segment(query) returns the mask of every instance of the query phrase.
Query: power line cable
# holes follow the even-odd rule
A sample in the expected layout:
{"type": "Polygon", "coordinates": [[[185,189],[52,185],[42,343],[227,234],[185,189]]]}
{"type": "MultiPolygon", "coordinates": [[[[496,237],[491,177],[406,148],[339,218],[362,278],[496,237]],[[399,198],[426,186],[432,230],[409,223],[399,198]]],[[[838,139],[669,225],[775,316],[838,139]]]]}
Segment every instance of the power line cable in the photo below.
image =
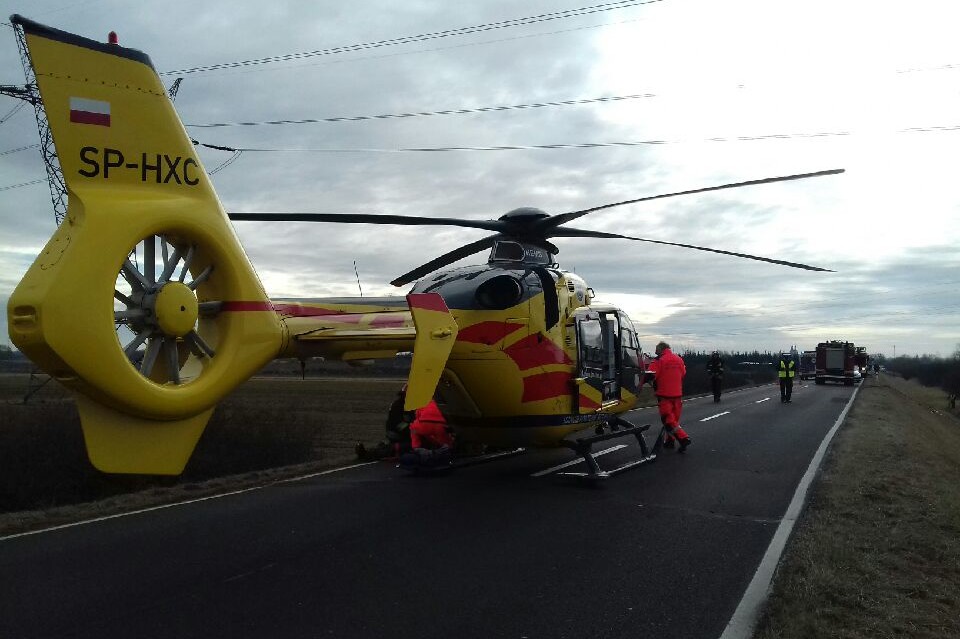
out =
{"type": "Polygon", "coordinates": [[[15,106],[5,115],[0,119],[0,124],[2,124],[8,120],[14,115],[22,109],[28,103],[25,101],[21,101],[15,106]]]}
{"type": "Polygon", "coordinates": [[[428,116],[458,115],[480,113],[501,112],[511,110],[520,110],[622,101],[636,99],[657,97],[653,94],[646,93],[622,96],[611,96],[583,99],[577,99],[497,106],[449,109],[440,110],[373,115],[332,117],[311,119],[257,121],[249,122],[234,122],[195,124],[186,124],[187,127],[204,128],[220,128],[224,127],[274,125],[352,122],[376,120],[399,119],[428,116]]]}
{"type": "Polygon", "coordinates": [[[2,187],[0,187],[0,191],[5,191],[9,190],[23,187],[38,184],[45,183],[48,181],[45,179],[39,179],[31,181],[2,187]]]}
{"type": "Polygon", "coordinates": [[[33,145],[28,145],[0,152],[0,156],[3,156],[26,150],[35,148],[39,148],[40,144],[31,144],[33,145]]]}
{"type": "Polygon", "coordinates": [[[943,64],[945,65],[905,69],[899,69],[895,72],[899,74],[941,70],[950,70],[960,68],[960,64],[943,64]]]}
{"type": "Polygon", "coordinates": [[[347,59],[330,60],[308,64],[299,64],[276,67],[266,69],[248,68],[238,71],[219,73],[210,73],[205,77],[228,77],[234,75],[268,72],[285,69],[296,69],[300,70],[325,65],[342,64],[412,55],[416,55],[502,43],[547,36],[564,34],[591,29],[596,29],[614,25],[619,25],[637,22],[644,19],[636,18],[632,19],[613,21],[564,29],[500,38],[428,48],[421,48],[416,50],[387,53],[382,53],[378,55],[354,56],[347,59]]]}
{"type": "Polygon", "coordinates": [[[238,160],[242,153],[240,150],[236,150],[231,157],[207,173],[212,176],[217,173],[226,168],[238,160]]]}
{"type": "MultiPolygon", "coordinates": [[[[197,146],[233,153],[235,155],[209,173],[213,174],[225,168],[236,161],[242,152],[283,153],[330,153],[335,154],[358,153],[454,152],[475,151],[549,150],[647,146],[694,142],[690,140],[658,140],[536,145],[519,145],[478,147],[416,147],[391,149],[361,148],[345,149],[325,148],[269,148],[235,147],[206,143],[193,139],[192,143],[197,146]]],[[[826,132],[764,135],[760,136],[716,137],[696,140],[702,142],[736,142],[778,139],[815,138],[837,136],[850,136],[852,132],[840,131],[838,132],[826,132]]],[[[960,131],[960,125],[953,126],[913,127],[896,131],[898,133],[960,131]]],[[[0,152],[0,156],[34,148],[40,145],[31,145],[0,152]]],[[[21,184],[6,188],[15,188],[21,184]]]]}
{"type": "Polygon", "coordinates": [[[664,0],[620,0],[620,1],[508,20],[415,35],[394,38],[371,42],[335,47],[314,51],[291,53],[254,59],[208,65],[163,72],[159,75],[185,74],[266,64],[377,48],[425,41],[539,23],[661,2],[664,0]]]}
{"type": "MultiPolygon", "coordinates": [[[[825,131],[823,132],[776,134],[704,138],[696,140],[687,139],[596,142],[572,143],[563,143],[536,145],[463,146],[437,147],[363,148],[281,148],[259,147],[234,147],[204,143],[194,140],[194,143],[205,147],[233,152],[237,150],[254,153],[329,153],[333,154],[356,153],[458,152],[477,151],[551,150],[620,147],[650,146],[697,142],[738,142],[850,136],[856,134],[849,131],[825,131]]],[[[960,125],[942,126],[914,127],[899,129],[893,133],[943,132],[960,130],[960,125]]]]}
{"type": "MultiPolygon", "coordinates": [[[[766,306],[756,309],[737,309],[722,305],[712,309],[706,309],[696,308],[691,310],[683,309],[671,315],[677,317],[679,322],[693,322],[723,318],[740,318],[744,316],[756,315],[785,314],[796,313],[795,309],[802,309],[803,315],[826,315],[828,311],[838,306],[841,301],[849,300],[849,296],[844,298],[826,299],[815,303],[799,300],[790,304],[766,306]]],[[[906,305],[916,305],[910,297],[899,297],[895,300],[890,300],[877,302],[872,295],[871,300],[871,308],[889,308],[893,303],[902,302],[901,306],[906,305]]],[[[882,318],[888,318],[893,314],[911,312],[890,310],[882,312],[882,318]]],[[[839,317],[831,316],[831,319],[844,320],[851,319],[860,320],[862,313],[852,317],[839,317]]],[[[924,295],[917,295],[913,298],[923,299],[924,295]]],[[[939,306],[930,308],[942,309],[943,308],[952,308],[939,306]]],[[[956,308],[960,312],[960,305],[956,308]]],[[[754,329],[742,329],[748,331],[754,329]]]]}

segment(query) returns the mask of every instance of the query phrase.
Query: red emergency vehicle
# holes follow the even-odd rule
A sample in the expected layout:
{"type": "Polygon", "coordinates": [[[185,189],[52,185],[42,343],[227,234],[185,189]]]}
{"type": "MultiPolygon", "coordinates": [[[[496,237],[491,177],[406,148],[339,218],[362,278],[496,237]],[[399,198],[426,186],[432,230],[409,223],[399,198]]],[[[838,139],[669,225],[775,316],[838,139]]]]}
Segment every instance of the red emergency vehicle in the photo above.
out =
{"type": "Polygon", "coordinates": [[[867,377],[872,373],[871,369],[872,365],[870,361],[870,357],[867,351],[866,347],[856,347],[855,358],[855,364],[859,367],[862,377],[867,377]]]}
{"type": "Polygon", "coordinates": [[[805,380],[814,379],[816,372],[816,350],[802,351],[800,358],[799,376],[801,380],[805,380]]]}
{"type": "Polygon", "coordinates": [[[822,342],[817,345],[816,352],[816,361],[815,384],[823,384],[829,381],[853,385],[855,381],[856,349],[854,343],[841,340],[834,340],[826,342],[822,342]]]}

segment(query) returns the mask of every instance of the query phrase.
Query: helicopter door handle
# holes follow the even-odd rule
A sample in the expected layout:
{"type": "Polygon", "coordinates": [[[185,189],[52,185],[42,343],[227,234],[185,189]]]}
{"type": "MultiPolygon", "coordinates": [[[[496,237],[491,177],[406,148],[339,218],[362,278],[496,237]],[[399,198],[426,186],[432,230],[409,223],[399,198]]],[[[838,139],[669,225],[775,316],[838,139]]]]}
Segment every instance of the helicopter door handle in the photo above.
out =
{"type": "Polygon", "coordinates": [[[441,339],[447,338],[453,335],[453,330],[449,327],[442,327],[436,329],[431,332],[431,336],[434,338],[441,339]]]}

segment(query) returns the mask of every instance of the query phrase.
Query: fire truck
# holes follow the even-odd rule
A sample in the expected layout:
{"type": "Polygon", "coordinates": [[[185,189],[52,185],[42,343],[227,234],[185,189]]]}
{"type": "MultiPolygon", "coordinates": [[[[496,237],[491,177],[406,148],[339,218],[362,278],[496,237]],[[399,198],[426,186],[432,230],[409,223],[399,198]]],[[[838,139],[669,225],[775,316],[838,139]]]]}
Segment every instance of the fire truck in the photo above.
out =
{"type": "Polygon", "coordinates": [[[856,346],[851,342],[836,340],[822,342],[817,345],[816,352],[816,366],[814,379],[816,384],[823,384],[829,381],[853,385],[855,381],[856,359],[856,346]]]}

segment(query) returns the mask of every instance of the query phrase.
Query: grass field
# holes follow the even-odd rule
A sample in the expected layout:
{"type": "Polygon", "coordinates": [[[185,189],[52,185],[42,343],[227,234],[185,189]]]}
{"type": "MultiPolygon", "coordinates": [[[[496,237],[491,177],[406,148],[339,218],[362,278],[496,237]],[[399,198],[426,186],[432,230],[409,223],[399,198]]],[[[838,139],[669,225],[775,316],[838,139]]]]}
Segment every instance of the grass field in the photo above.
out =
{"type": "Polygon", "coordinates": [[[386,411],[403,380],[376,378],[337,379],[255,378],[241,386],[218,406],[182,476],[176,478],[104,475],[95,470],[87,460],[77,413],[70,395],[54,382],[45,386],[24,405],[23,398],[30,385],[28,375],[0,375],[0,533],[66,521],[89,512],[95,515],[166,501],[222,490],[224,485],[248,485],[271,477],[338,466],[355,461],[354,446],[359,441],[374,443],[383,437],[386,411]]]}
{"type": "Polygon", "coordinates": [[[946,411],[946,393],[894,377],[866,380],[847,421],[838,434],[776,576],[771,597],[754,639],[863,638],[935,638],[960,637],[960,419],[946,411]]]}

